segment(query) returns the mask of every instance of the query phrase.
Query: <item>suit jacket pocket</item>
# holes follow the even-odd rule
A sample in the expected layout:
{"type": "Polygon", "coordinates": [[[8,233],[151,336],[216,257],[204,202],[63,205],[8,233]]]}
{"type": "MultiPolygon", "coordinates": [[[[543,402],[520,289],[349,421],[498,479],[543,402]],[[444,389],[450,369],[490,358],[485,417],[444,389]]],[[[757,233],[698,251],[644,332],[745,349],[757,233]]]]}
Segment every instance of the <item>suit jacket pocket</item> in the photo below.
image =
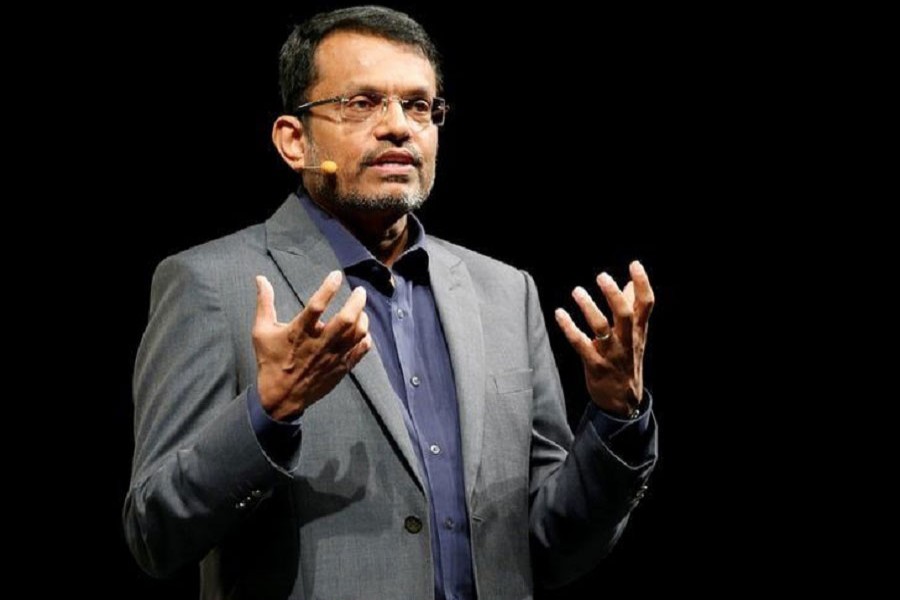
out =
{"type": "Polygon", "coordinates": [[[494,389],[497,394],[505,394],[532,389],[532,369],[528,369],[522,369],[505,371],[490,374],[494,384],[494,389]]]}

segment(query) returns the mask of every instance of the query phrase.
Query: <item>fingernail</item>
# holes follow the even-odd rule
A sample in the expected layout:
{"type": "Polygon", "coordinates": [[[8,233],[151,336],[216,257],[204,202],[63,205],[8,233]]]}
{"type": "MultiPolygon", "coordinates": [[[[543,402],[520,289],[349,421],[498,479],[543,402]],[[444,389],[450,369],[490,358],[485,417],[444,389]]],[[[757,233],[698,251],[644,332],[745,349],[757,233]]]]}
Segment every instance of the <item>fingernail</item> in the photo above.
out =
{"type": "Polygon", "coordinates": [[[341,280],[341,271],[336,270],[329,273],[328,278],[329,283],[334,284],[339,284],[341,280]]]}
{"type": "Polygon", "coordinates": [[[574,295],[583,298],[589,297],[586,291],[583,287],[579,286],[578,286],[574,289],[573,293],[574,295]]]}
{"type": "Polygon", "coordinates": [[[598,279],[603,281],[609,284],[612,280],[611,276],[608,273],[604,271],[598,277],[598,279]]]}
{"type": "Polygon", "coordinates": [[[637,260],[634,260],[632,264],[634,268],[640,272],[644,272],[644,268],[641,262],[637,260]]]}

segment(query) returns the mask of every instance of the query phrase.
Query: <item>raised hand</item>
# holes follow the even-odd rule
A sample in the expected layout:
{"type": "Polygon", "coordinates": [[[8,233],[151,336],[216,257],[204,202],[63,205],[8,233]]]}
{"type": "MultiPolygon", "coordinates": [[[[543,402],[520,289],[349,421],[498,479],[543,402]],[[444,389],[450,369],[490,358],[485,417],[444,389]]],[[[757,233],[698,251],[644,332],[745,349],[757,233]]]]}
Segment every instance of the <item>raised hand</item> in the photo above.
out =
{"type": "Polygon", "coordinates": [[[257,383],[262,406],[272,418],[282,420],[294,417],[323,397],[359,362],[372,346],[372,339],[368,332],[368,318],[364,310],[366,299],[365,288],[355,288],[344,305],[326,324],[320,318],[340,287],[342,276],[341,271],[332,271],[311,297],[305,308],[289,323],[278,323],[274,301],[274,291],[269,281],[263,276],[257,276],[257,312],[252,334],[258,369],[257,383]]]}
{"type": "Polygon", "coordinates": [[[598,285],[605,296],[613,317],[612,326],[584,288],[576,287],[573,291],[573,297],[580,308],[593,335],[589,337],[575,324],[569,314],[562,308],[556,310],[555,315],[558,323],[570,343],[582,359],[588,391],[595,405],[609,412],[625,416],[635,416],[643,399],[643,360],[646,344],[649,317],[654,304],[654,295],[646,271],[637,260],[630,264],[631,279],[622,291],[610,275],[602,272],[597,278],[598,285]]]}

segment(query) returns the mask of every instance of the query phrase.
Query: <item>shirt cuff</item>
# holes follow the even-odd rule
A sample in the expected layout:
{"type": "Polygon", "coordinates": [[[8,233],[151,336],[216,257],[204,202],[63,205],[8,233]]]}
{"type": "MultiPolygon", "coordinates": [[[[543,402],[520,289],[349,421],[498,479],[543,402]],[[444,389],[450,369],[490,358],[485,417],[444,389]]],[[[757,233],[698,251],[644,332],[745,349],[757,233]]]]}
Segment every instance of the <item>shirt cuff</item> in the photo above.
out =
{"type": "Polygon", "coordinates": [[[649,451],[651,414],[653,401],[650,392],[645,388],[644,392],[645,398],[641,405],[639,417],[632,419],[624,418],[610,414],[598,408],[593,402],[589,403],[587,409],[588,417],[601,440],[606,443],[610,450],[632,464],[640,463],[649,451]]]}
{"type": "Polygon", "coordinates": [[[278,421],[272,418],[267,414],[262,406],[258,391],[255,384],[248,387],[247,398],[248,412],[252,428],[263,450],[276,462],[282,462],[290,457],[294,452],[301,439],[301,431],[302,415],[291,421],[278,421]]]}
{"type": "Polygon", "coordinates": [[[641,407],[639,416],[633,419],[625,418],[603,411],[592,402],[588,404],[588,415],[593,424],[598,435],[605,441],[609,441],[617,435],[624,429],[630,426],[638,427],[638,433],[645,433],[649,426],[649,414],[652,408],[652,397],[649,391],[645,389],[644,394],[646,398],[641,407]]]}

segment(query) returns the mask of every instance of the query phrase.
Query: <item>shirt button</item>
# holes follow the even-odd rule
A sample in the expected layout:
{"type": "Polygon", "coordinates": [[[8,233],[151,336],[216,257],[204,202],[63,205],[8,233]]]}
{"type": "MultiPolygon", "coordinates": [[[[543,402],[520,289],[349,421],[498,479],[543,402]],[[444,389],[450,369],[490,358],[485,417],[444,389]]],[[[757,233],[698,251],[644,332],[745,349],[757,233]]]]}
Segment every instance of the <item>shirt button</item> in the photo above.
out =
{"type": "Polygon", "coordinates": [[[397,311],[397,315],[399,319],[403,319],[406,315],[406,313],[402,308],[398,308],[397,311]]]}
{"type": "Polygon", "coordinates": [[[451,530],[454,528],[455,523],[452,518],[448,518],[444,520],[444,525],[446,529],[451,530]]]}
{"type": "Polygon", "coordinates": [[[417,376],[412,376],[410,380],[411,384],[417,388],[420,384],[420,378],[417,376]]]}
{"type": "Polygon", "coordinates": [[[422,521],[418,518],[414,516],[409,516],[405,518],[404,527],[409,533],[416,534],[420,532],[422,528],[422,521]]]}
{"type": "Polygon", "coordinates": [[[440,447],[436,444],[432,444],[429,449],[430,449],[431,453],[436,455],[441,453],[441,451],[440,447]]]}

